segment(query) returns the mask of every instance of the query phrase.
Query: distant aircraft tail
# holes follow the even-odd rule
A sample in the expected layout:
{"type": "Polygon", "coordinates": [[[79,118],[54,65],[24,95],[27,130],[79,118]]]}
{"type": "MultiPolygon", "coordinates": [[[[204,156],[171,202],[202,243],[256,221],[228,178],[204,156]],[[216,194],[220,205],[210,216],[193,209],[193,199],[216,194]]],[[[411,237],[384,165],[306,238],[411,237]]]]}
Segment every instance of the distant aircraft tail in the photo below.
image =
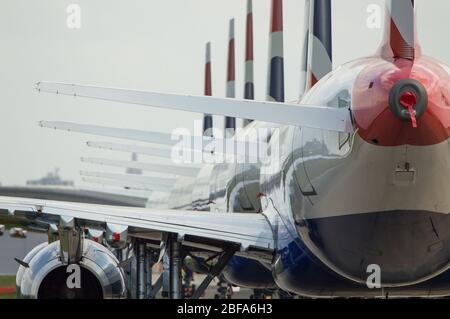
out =
{"type": "MultiPolygon", "coordinates": [[[[211,62],[211,44],[209,41],[206,45],[205,61],[204,90],[204,96],[212,96],[212,74],[211,67],[212,69],[211,62]]],[[[213,127],[213,118],[211,114],[205,113],[203,117],[203,136],[213,137],[212,131],[213,127]]]]}
{"type": "Polygon", "coordinates": [[[308,46],[307,61],[307,74],[305,91],[306,91],[313,87],[319,80],[332,71],[332,23],[331,0],[311,0],[309,7],[310,11],[308,46]]]}
{"type": "MultiPolygon", "coordinates": [[[[235,22],[234,18],[230,20],[229,27],[229,33],[228,54],[227,71],[226,94],[226,98],[235,98],[235,22]]],[[[236,121],[235,117],[229,117],[228,115],[225,119],[225,130],[235,132],[236,126],[236,121]]]]}
{"type": "MultiPolygon", "coordinates": [[[[254,51],[253,42],[253,17],[252,0],[247,0],[247,6],[246,29],[246,35],[245,58],[245,72],[244,95],[244,99],[253,100],[254,98],[254,60],[253,49],[254,51]]],[[[248,119],[244,119],[244,127],[252,121],[248,119]]]]}
{"type": "Polygon", "coordinates": [[[284,74],[284,50],[283,27],[283,4],[282,0],[272,0],[271,23],[269,46],[269,60],[268,81],[267,100],[275,102],[285,102],[284,74]]]}

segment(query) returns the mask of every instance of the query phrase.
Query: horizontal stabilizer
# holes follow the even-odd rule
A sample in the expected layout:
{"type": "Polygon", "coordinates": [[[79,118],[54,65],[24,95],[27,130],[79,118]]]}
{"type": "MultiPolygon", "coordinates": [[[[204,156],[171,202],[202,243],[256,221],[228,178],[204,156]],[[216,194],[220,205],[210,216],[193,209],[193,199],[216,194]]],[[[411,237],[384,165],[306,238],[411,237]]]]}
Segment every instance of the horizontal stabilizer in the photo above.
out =
{"type": "Polygon", "coordinates": [[[166,186],[152,185],[147,184],[143,183],[128,181],[122,181],[118,180],[101,178],[89,177],[82,177],[83,182],[91,184],[100,185],[103,187],[116,187],[123,188],[128,190],[137,191],[151,192],[156,191],[167,192],[170,190],[166,186]]]}
{"type": "Polygon", "coordinates": [[[141,175],[125,174],[105,173],[103,172],[80,171],[81,176],[92,177],[103,178],[110,179],[135,182],[141,183],[149,185],[158,185],[168,187],[172,187],[176,180],[175,178],[157,177],[143,176],[141,175]]]}
{"type": "MultiPolygon", "coordinates": [[[[231,153],[214,151],[219,156],[223,155],[228,156],[238,155],[237,157],[241,156],[253,159],[264,159],[264,154],[251,155],[246,149],[255,149],[267,145],[262,142],[252,142],[246,141],[214,138],[203,136],[180,136],[179,139],[172,139],[171,134],[165,133],[132,129],[106,127],[102,126],[58,121],[40,121],[39,124],[41,127],[73,132],[97,135],[101,136],[125,139],[162,145],[167,146],[175,146],[184,151],[191,152],[201,152],[213,149],[219,144],[222,150],[226,150],[230,149],[227,145],[231,142],[236,146],[231,148],[231,153]],[[205,149],[205,145],[212,144],[205,149]]],[[[132,152],[140,153],[136,149],[132,152]]]]}
{"type": "MultiPolygon", "coordinates": [[[[171,139],[171,134],[157,132],[132,129],[118,128],[107,127],[94,125],[57,121],[42,121],[38,123],[42,127],[73,132],[83,133],[116,138],[125,139],[171,146],[175,145],[177,141],[171,139]]],[[[200,142],[201,144],[201,137],[200,142]]]]}
{"type": "Polygon", "coordinates": [[[88,147],[90,147],[105,150],[124,152],[142,154],[140,155],[145,155],[162,158],[169,159],[171,158],[171,150],[167,148],[160,148],[143,146],[135,145],[130,145],[117,143],[105,142],[96,142],[90,141],[86,143],[88,147]]]}
{"type": "Polygon", "coordinates": [[[335,108],[323,106],[317,106],[258,101],[221,98],[202,96],[179,95],[131,90],[49,82],[39,82],[36,88],[40,91],[65,95],[85,97],[141,105],[159,107],[167,109],[203,113],[263,121],[264,122],[275,123],[343,132],[352,132],[353,128],[349,110],[344,108],[335,108]]]}
{"type": "Polygon", "coordinates": [[[149,163],[145,163],[134,161],[130,161],[132,162],[114,160],[98,158],[86,158],[82,157],[81,161],[86,163],[102,165],[133,169],[143,170],[150,171],[158,173],[169,174],[188,177],[196,177],[200,169],[192,167],[184,167],[180,165],[166,165],[149,163]]]}

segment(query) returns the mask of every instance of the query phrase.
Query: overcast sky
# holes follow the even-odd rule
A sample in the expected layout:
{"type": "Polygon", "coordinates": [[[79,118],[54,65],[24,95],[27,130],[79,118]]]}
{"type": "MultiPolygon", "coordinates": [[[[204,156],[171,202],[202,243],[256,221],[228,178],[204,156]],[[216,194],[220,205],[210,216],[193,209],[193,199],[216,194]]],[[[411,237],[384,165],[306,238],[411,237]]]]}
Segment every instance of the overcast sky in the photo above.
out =
{"type": "MultiPolygon", "coordinates": [[[[80,187],[79,169],[85,169],[116,172],[121,170],[90,166],[79,162],[79,156],[107,157],[124,160],[130,158],[125,154],[90,149],[85,146],[85,141],[115,141],[106,138],[42,129],[37,126],[38,120],[57,120],[168,132],[177,127],[193,128],[193,120],[202,118],[200,114],[166,111],[160,109],[37,93],[33,88],[36,81],[43,80],[59,81],[178,93],[202,95],[203,82],[204,44],[212,40],[213,80],[213,95],[225,96],[226,49],[229,17],[236,17],[237,94],[241,98],[243,90],[243,71],[246,0],[116,0],[0,0],[0,181],[3,185],[22,184],[28,179],[37,179],[58,165],[64,178],[74,179],[80,187]],[[67,5],[77,3],[81,9],[81,29],[67,28],[67,5]]],[[[369,4],[383,4],[383,0],[333,0],[334,45],[333,49],[335,66],[374,53],[380,42],[382,29],[367,29],[366,22],[369,14],[365,11],[369,4]]],[[[419,37],[425,54],[432,55],[446,63],[450,62],[450,44],[448,38],[450,2],[443,0],[423,1],[417,1],[419,37]]],[[[304,10],[304,0],[284,0],[286,99],[297,99],[299,92],[300,57],[304,10]]],[[[256,99],[264,99],[266,84],[270,0],[254,0],[255,46],[255,73],[256,99]]],[[[140,161],[157,161],[143,156],[140,161]]]]}

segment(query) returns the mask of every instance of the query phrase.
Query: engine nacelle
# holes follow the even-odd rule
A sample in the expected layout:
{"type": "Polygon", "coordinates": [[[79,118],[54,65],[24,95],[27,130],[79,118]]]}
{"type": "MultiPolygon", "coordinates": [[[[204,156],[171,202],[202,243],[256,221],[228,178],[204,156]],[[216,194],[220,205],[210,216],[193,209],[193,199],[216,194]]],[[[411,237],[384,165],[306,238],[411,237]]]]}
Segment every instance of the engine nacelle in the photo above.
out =
{"type": "Polygon", "coordinates": [[[91,240],[83,239],[83,248],[82,257],[77,264],[66,264],[61,261],[60,242],[56,241],[49,244],[45,243],[38,246],[27,254],[17,273],[16,281],[18,297],[30,299],[83,299],[124,298],[126,294],[125,277],[117,259],[107,248],[91,240]]]}

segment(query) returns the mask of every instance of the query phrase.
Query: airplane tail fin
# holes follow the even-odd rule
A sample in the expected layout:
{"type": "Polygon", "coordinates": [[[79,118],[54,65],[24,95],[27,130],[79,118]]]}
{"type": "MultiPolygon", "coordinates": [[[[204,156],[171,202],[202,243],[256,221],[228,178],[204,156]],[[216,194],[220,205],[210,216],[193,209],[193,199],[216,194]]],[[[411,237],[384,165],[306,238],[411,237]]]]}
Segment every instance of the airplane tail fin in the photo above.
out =
{"type": "Polygon", "coordinates": [[[283,28],[283,0],[272,0],[271,23],[269,46],[269,60],[268,84],[267,99],[268,101],[283,102],[285,101],[284,78],[284,51],[283,28]]]}
{"type": "MultiPolygon", "coordinates": [[[[246,30],[246,38],[245,61],[245,74],[244,95],[244,99],[254,100],[254,60],[253,49],[254,51],[253,42],[253,17],[252,0],[247,0],[247,7],[246,30]]],[[[244,120],[244,127],[251,122],[251,120],[248,119],[244,120]]]]}
{"type": "Polygon", "coordinates": [[[332,23],[331,0],[311,0],[310,6],[310,16],[307,60],[309,65],[308,66],[305,91],[309,90],[312,87],[321,79],[330,72],[332,71],[332,23]]]}
{"type": "MultiPolygon", "coordinates": [[[[226,94],[226,98],[235,98],[235,22],[234,18],[230,20],[229,29],[229,35],[228,54],[227,71],[226,94]]],[[[225,117],[225,127],[226,131],[230,131],[234,132],[236,128],[236,119],[233,117],[225,117]]]]}
{"type": "Polygon", "coordinates": [[[415,4],[414,0],[387,0],[387,15],[384,42],[382,46],[381,53],[383,57],[396,59],[401,58],[410,60],[414,60],[420,53],[420,46],[418,45],[417,38],[415,15],[415,4]]]}
{"type": "Polygon", "coordinates": [[[301,66],[300,90],[300,98],[308,89],[308,85],[307,87],[308,79],[307,81],[309,67],[308,66],[309,41],[310,19],[310,12],[311,0],[305,0],[304,22],[303,45],[302,49],[301,66]]]}
{"type": "MultiPolygon", "coordinates": [[[[205,65],[204,90],[204,96],[212,96],[212,90],[211,67],[211,44],[209,41],[206,45],[205,65]]],[[[212,137],[213,122],[213,118],[211,114],[204,114],[203,119],[203,135],[205,136],[212,137]]]]}

